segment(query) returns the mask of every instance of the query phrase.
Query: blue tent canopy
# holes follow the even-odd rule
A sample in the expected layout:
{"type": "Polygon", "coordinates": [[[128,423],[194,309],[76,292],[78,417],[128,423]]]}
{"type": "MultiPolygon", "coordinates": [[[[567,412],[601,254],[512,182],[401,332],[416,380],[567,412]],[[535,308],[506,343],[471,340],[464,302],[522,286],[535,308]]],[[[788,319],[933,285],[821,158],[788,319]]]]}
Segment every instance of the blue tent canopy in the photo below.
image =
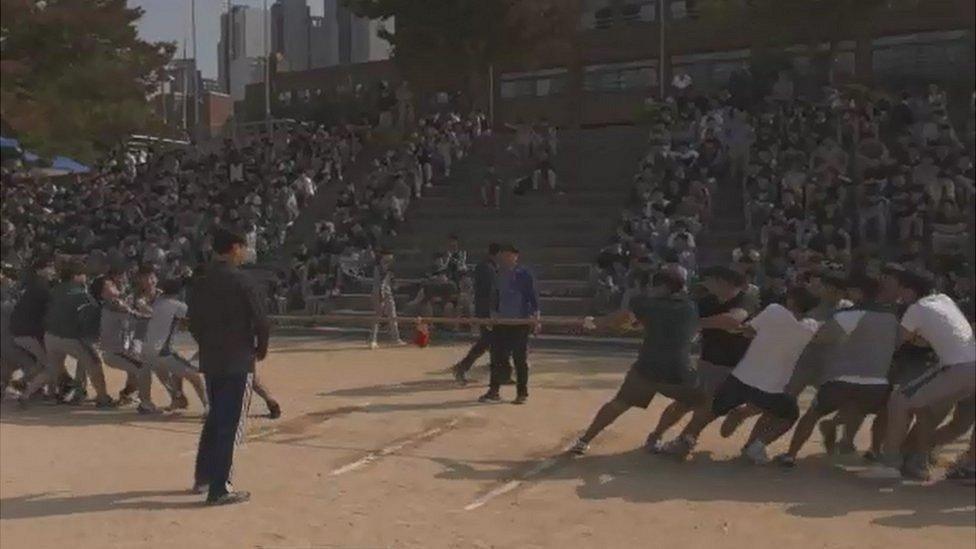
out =
{"type": "Polygon", "coordinates": [[[62,156],[57,156],[52,161],[51,167],[54,169],[67,171],[71,173],[89,173],[90,168],[70,158],[62,156]]]}
{"type": "Polygon", "coordinates": [[[15,139],[0,136],[0,148],[13,148],[15,149],[19,147],[19,142],[15,139]]]}

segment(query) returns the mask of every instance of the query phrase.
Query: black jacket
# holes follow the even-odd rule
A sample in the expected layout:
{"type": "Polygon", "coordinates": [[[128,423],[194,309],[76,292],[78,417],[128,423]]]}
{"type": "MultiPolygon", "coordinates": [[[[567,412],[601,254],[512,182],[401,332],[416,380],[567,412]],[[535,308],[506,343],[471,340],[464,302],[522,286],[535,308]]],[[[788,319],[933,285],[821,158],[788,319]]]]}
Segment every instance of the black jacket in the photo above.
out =
{"type": "Polygon", "coordinates": [[[492,306],[495,300],[497,267],[493,260],[488,257],[476,266],[474,274],[474,313],[476,318],[490,318],[492,306]]]}
{"type": "Polygon", "coordinates": [[[255,363],[267,355],[270,327],[265,308],[265,302],[258,286],[248,274],[224,262],[218,261],[208,265],[205,273],[192,284],[188,301],[189,330],[199,346],[200,369],[202,373],[213,376],[232,375],[253,372],[255,363]]]}
{"type": "Polygon", "coordinates": [[[45,331],[44,324],[44,319],[51,297],[49,282],[38,276],[33,276],[27,281],[24,293],[20,297],[11,313],[10,323],[10,330],[13,336],[18,337],[26,336],[42,339],[45,331]]]}

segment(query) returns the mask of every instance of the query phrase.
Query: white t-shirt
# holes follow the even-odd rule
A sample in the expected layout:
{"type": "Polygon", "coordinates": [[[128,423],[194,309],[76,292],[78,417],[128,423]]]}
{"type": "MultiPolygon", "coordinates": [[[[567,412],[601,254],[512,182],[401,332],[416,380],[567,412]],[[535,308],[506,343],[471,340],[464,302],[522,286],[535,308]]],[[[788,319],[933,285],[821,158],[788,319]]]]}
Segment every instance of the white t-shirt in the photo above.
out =
{"type": "Polygon", "coordinates": [[[744,383],[769,393],[782,393],[793,374],[797,362],[802,352],[818,330],[819,323],[811,319],[797,320],[793,313],[781,305],[771,304],[753,318],[748,324],[757,332],[745,354],[731,374],[744,383]]]}
{"type": "Polygon", "coordinates": [[[148,323],[145,341],[143,347],[144,352],[149,351],[158,354],[163,348],[172,331],[174,322],[178,319],[183,319],[187,317],[188,305],[176,299],[167,297],[160,297],[152,305],[152,316],[148,323]]]}
{"type": "Polygon", "coordinates": [[[920,299],[909,307],[903,316],[901,322],[902,327],[909,332],[919,335],[931,345],[943,365],[952,365],[976,362],[976,344],[972,327],[954,301],[944,294],[934,294],[920,299]]]}

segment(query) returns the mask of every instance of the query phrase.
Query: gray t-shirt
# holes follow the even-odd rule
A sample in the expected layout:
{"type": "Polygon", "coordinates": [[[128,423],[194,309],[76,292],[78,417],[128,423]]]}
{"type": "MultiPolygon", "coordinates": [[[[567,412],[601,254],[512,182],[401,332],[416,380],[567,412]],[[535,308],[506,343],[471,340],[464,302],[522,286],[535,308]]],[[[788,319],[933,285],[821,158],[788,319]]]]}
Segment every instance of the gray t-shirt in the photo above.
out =
{"type": "Polygon", "coordinates": [[[899,320],[893,311],[877,308],[860,308],[838,311],[824,327],[824,333],[817,336],[827,342],[829,346],[826,357],[823,381],[838,380],[866,384],[886,384],[895,350],[899,342],[899,320]]]}
{"type": "Polygon", "coordinates": [[[630,303],[631,310],[644,327],[643,340],[635,367],[648,380],[671,384],[694,385],[697,381],[696,373],[691,363],[691,354],[692,342],[698,329],[698,311],[694,301],[687,296],[658,298],[645,296],[635,296],[630,303]]]}

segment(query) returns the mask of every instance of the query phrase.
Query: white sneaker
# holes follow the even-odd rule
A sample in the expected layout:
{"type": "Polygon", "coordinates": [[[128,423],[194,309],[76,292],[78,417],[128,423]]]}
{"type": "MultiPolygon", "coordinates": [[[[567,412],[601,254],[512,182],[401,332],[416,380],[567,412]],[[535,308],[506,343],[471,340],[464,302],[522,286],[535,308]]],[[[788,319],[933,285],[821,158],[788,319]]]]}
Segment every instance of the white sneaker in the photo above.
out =
{"type": "Polygon", "coordinates": [[[902,474],[900,470],[893,467],[882,465],[875,465],[859,473],[858,476],[867,479],[891,480],[902,479],[902,474]]]}
{"type": "Polygon", "coordinates": [[[579,456],[584,455],[589,449],[589,444],[581,439],[577,439],[572,446],[568,449],[568,453],[579,456]]]}
{"type": "Polygon", "coordinates": [[[402,340],[397,340],[395,344],[397,346],[404,346],[409,345],[405,341],[401,339],[402,340]]]}
{"type": "Polygon", "coordinates": [[[372,341],[369,343],[369,347],[371,350],[375,350],[379,348],[379,345],[377,341],[372,341]]]}
{"type": "Polygon", "coordinates": [[[765,445],[759,441],[755,441],[743,450],[742,455],[744,457],[754,464],[759,465],[766,465],[771,461],[765,445]]]}

